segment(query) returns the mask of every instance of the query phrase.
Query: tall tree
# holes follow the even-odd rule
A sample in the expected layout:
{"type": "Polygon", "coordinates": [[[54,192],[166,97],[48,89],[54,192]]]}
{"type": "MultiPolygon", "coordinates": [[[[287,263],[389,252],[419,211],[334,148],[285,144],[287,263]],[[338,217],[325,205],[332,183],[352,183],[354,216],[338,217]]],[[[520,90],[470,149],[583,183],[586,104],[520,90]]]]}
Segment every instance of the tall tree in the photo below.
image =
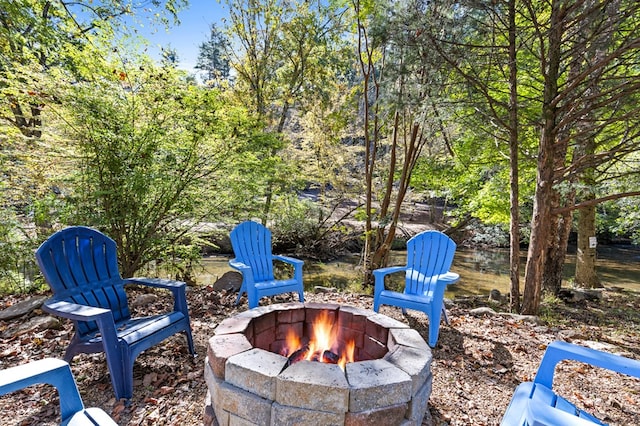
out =
{"type": "Polygon", "coordinates": [[[236,43],[229,52],[231,65],[238,75],[234,89],[239,96],[243,96],[263,125],[265,133],[272,133],[271,137],[264,139],[271,144],[263,153],[263,207],[261,215],[263,223],[268,220],[274,196],[278,189],[290,193],[297,174],[296,169],[288,160],[289,138],[283,134],[288,124],[296,120],[298,113],[303,113],[334,86],[340,56],[336,56],[344,44],[341,17],[344,11],[322,2],[298,2],[287,0],[270,0],[263,2],[252,0],[228,0],[230,15],[229,33],[236,43]]]}
{"type": "MultiPolygon", "coordinates": [[[[637,128],[638,107],[636,100],[640,93],[640,76],[638,65],[640,46],[640,32],[634,22],[640,7],[636,2],[614,0],[601,2],[581,1],[554,1],[547,10],[527,1],[527,18],[532,22],[540,54],[539,59],[543,82],[542,127],[537,165],[538,172],[525,281],[523,308],[524,313],[536,313],[539,306],[542,282],[554,278],[544,286],[553,291],[560,287],[560,271],[566,251],[567,226],[563,217],[582,203],[576,205],[563,187],[576,176],[595,166],[604,167],[637,150],[638,130],[621,130],[637,128]],[[600,146],[593,151],[586,150],[572,162],[566,160],[576,148],[575,141],[592,139],[600,146]],[[605,49],[595,58],[586,58],[594,43],[605,49]],[[598,34],[603,32],[614,35],[604,47],[598,34]],[[580,72],[574,72],[570,62],[581,57],[580,72]],[[602,89],[593,92],[592,81],[595,77],[603,83],[602,89]],[[584,117],[599,117],[585,126],[584,117]],[[613,15],[606,10],[616,10],[613,15]]],[[[608,194],[620,197],[630,194],[608,194]]],[[[596,204],[598,200],[592,200],[587,204],[596,204]]]]}
{"type": "Polygon", "coordinates": [[[353,4],[357,19],[358,41],[358,56],[362,82],[361,88],[364,143],[365,197],[366,226],[365,230],[364,263],[366,267],[366,282],[371,283],[373,270],[386,265],[395,235],[400,214],[411,183],[414,169],[424,149],[428,146],[433,157],[453,154],[445,136],[442,132],[434,99],[440,96],[438,87],[441,82],[435,59],[420,37],[425,6],[420,2],[411,2],[404,4],[372,2],[355,0],[353,4]]]}
{"type": "MultiPolygon", "coordinates": [[[[518,18],[517,2],[513,0],[488,4],[461,1],[445,2],[429,11],[432,17],[424,32],[426,39],[454,73],[446,83],[455,86],[459,92],[450,91],[451,96],[460,97],[460,92],[465,92],[468,100],[459,102],[458,115],[462,121],[473,127],[474,139],[481,139],[483,134],[492,139],[491,145],[497,145],[497,154],[495,147],[482,147],[487,154],[471,153],[469,160],[479,164],[485,163],[491,155],[508,159],[509,186],[510,282],[510,303],[513,310],[519,310],[520,298],[520,155],[519,150],[526,145],[520,139],[520,105],[523,101],[519,88],[519,51],[521,47],[517,36],[521,28],[518,18]]],[[[499,158],[484,166],[487,177],[482,185],[495,191],[495,179],[502,179],[503,174],[497,171],[499,158]]],[[[477,216],[485,209],[477,209],[470,214],[477,216]]],[[[487,215],[480,219],[492,221],[487,215]]],[[[494,200],[498,197],[484,193],[494,200]]],[[[484,146],[487,142],[479,141],[484,146]]]]}
{"type": "MultiPolygon", "coordinates": [[[[573,211],[612,197],[628,196],[634,192],[603,195],[601,200],[576,200],[580,177],[587,178],[590,169],[600,174],[635,150],[638,85],[638,32],[632,21],[639,11],[636,2],[575,0],[540,3],[526,1],[513,3],[505,2],[479,3],[471,1],[442,2],[429,9],[443,17],[431,26],[430,41],[445,61],[466,84],[466,91],[458,91],[463,113],[471,107],[474,113],[462,118],[464,122],[475,124],[474,139],[483,144],[483,150],[493,149],[494,141],[507,140],[513,149],[516,143],[521,154],[531,152],[533,136],[537,135],[533,205],[524,291],[523,310],[528,313],[537,312],[543,288],[556,292],[560,285],[573,211]],[[493,140],[483,142],[478,129],[485,131],[493,140]],[[478,113],[489,119],[484,125],[474,118],[478,113]]],[[[490,161],[485,169],[489,176],[501,176],[495,171],[496,161],[490,161]]],[[[514,221],[516,199],[512,180],[512,225],[514,221]]],[[[475,161],[488,159],[481,150],[472,157],[475,161]]],[[[513,226],[511,231],[512,259],[516,254],[513,226]]],[[[530,174],[526,166],[517,168],[519,172],[530,174]]],[[[512,294],[516,290],[512,269],[512,294]]],[[[511,168],[517,157],[510,155],[511,168]]],[[[493,195],[481,203],[493,202],[493,195]]],[[[455,80],[449,79],[448,84],[456,84],[455,80]]]]}
{"type": "Polygon", "coordinates": [[[208,40],[200,44],[199,49],[199,54],[195,68],[206,72],[206,81],[209,85],[220,79],[225,79],[229,78],[230,68],[229,60],[227,56],[229,47],[229,42],[226,36],[219,30],[215,24],[210,25],[210,34],[208,40]]]}

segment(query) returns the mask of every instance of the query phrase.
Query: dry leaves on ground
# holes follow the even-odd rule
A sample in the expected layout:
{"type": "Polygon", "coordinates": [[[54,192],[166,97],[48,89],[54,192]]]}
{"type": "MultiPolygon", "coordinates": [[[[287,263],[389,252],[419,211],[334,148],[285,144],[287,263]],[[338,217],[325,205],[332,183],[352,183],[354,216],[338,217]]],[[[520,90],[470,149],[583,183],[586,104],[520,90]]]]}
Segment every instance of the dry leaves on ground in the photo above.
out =
{"type": "MultiPolygon", "coordinates": [[[[442,325],[438,346],[433,351],[433,388],[429,403],[433,425],[497,425],[518,383],[532,378],[547,344],[558,339],[594,346],[640,360],[640,296],[607,292],[600,302],[585,302],[579,306],[555,305],[552,309],[553,325],[539,325],[521,322],[506,316],[477,317],[470,314],[471,305],[458,303],[449,307],[450,326],[442,325]]],[[[247,308],[246,301],[234,307],[235,294],[203,286],[191,289],[188,293],[192,324],[198,357],[192,358],[188,353],[183,335],[175,336],[141,354],[136,360],[134,397],[129,406],[114,400],[103,354],[79,355],[71,365],[85,405],[101,407],[121,425],[202,425],[206,386],[202,377],[207,342],[217,324],[225,318],[247,308]]],[[[559,393],[613,425],[638,424],[640,417],[640,381],[579,364],[568,364],[559,366],[555,385],[559,393]]],[[[22,322],[45,314],[37,310],[23,318],[0,322],[0,367],[5,368],[45,357],[62,357],[73,331],[70,322],[60,322],[57,328],[38,328],[18,334],[13,332],[22,322]]],[[[48,386],[36,386],[0,398],[0,423],[4,425],[57,425],[59,411],[57,393],[48,386]]],[[[371,309],[372,297],[342,293],[313,293],[305,296],[309,302],[330,302],[371,309]]],[[[130,295],[139,313],[166,309],[165,297],[157,293],[152,297],[137,288],[130,295]]],[[[427,318],[422,313],[410,312],[404,316],[399,309],[383,306],[380,312],[407,323],[427,338],[427,318]]],[[[0,307],[6,307],[21,299],[8,296],[0,307]]],[[[274,297],[269,303],[289,301],[289,297],[274,297]]]]}

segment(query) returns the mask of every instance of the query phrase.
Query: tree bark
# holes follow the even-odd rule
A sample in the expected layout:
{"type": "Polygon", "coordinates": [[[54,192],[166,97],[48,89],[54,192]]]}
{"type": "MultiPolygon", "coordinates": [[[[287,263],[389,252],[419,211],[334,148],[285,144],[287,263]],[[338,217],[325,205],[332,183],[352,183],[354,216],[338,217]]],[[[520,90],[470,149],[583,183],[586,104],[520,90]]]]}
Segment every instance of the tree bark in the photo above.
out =
{"type": "Polygon", "coordinates": [[[517,51],[516,47],[517,37],[515,0],[509,0],[509,45],[510,73],[509,77],[510,87],[509,112],[509,145],[510,167],[510,307],[513,312],[520,312],[520,290],[519,286],[520,274],[520,262],[519,203],[518,143],[519,131],[517,85],[517,51]]]}
{"type": "Polygon", "coordinates": [[[578,215],[578,237],[576,259],[576,263],[575,282],[578,287],[597,288],[602,286],[596,271],[596,247],[589,242],[591,238],[596,238],[595,220],[596,212],[596,208],[592,206],[579,210],[578,215]]]}
{"type": "Polygon", "coordinates": [[[555,231],[550,239],[553,243],[547,247],[546,260],[542,280],[542,287],[543,291],[550,294],[557,295],[562,285],[564,266],[572,223],[572,217],[570,213],[566,213],[558,217],[552,214],[551,219],[552,224],[550,228],[555,231]]]}
{"type": "Polygon", "coordinates": [[[541,299],[541,286],[546,256],[546,247],[552,244],[550,228],[552,221],[550,201],[553,195],[554,169],[555,144],[557,136],[557,105],[555,104],[558,93],[558,83],[561,58],[561,48],[563,27],[562,22],[564,13],[559,0],[553,0],[548,33],[541,32],[537,35],[540,39],[541,46],[548,46],[546,52],[540,52],[546,60],[541,70],[544,80],[544,86],[542,112],[543,120],[537,162],[536,184],[531,225],[531,233],[526,265],[522,312],[533,315],[537,314],[541,299]]]}

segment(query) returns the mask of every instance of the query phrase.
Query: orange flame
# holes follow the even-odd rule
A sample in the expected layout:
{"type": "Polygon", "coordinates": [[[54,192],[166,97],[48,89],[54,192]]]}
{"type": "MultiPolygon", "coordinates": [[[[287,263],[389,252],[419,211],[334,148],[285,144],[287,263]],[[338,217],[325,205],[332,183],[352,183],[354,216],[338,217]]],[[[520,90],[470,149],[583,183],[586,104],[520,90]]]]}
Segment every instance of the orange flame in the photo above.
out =
{"type": "Polygon", "coordinates": [[[344,349],[341,354],[339,359],[338,364],[344,371],[346,367],[346,363],[354,362],[355,345],[355,341],[352,339],[347,342],[344,349]]]}
{"type": "Polygon", "coordinates": [[[290,355],[301,347],[301,341],[299,336],[295,332],[292,327],[287,331],[286,342],[286,346],[283,350],[282,355],[286,356],[290,355]]]}
{"type": "MultiPolygon", "coordinates": [[[[310,360],[323,361],[323,354],[327,351],[332,353],[339,357],[337,364],[344,370],[347,362],[354,362],[355,346],[355,341],[352,339],[346,342],[345,347],[340,347],[338,336],[339,328],[330,318],[328,311],[322,311],[313,322],[310,340],[306,347],[306,352],[301,354],[301,359],[310,360]]],[[[286,340],[285,341],[286,345],[280,353],[284,356],[290,356],[302,348],[301,338],[295,332],[291,327],[287,332],[286,340]]]]}
{"type": "Polygon", "coordinates": [[[336,332],[332,322],[331,322],[327,311],[322,311],[316,320],[313,322],[312,335],[309,347],[311,347],[309,351],[321,355],[326,350],[331,350],[333,342],[336,342],[336,332]]]}

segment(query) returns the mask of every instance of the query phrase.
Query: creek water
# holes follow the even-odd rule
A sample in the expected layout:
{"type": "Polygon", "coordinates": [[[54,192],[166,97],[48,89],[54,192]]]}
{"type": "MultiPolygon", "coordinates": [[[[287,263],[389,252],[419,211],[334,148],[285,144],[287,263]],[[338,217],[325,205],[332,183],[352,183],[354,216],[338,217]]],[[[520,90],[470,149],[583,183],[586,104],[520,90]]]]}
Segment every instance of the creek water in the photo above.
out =
{"type": "MultiPolygon", "coordinates": [[[[451,270],[460,274],[461,280],[447,289],[447,298],[466,295],[486,295],[493,289],[497,289],[503,294],[509,294],[509,251],[502,249],[470,249],[458,248],[451,270]]],[[[604,287],[619,287],[640,292],[640,249],[628,246],[600,246],[595,269],[604,287]]],[[[327,263],[306,261],[303,270],[306,289],[318,286],[345,288],[360,281],[362,275],[359,263],[359,255],[352,255],[327,263]]],[[[203,268],[197,275],[197,283],[205,285],[213,284],[224,273],[232,270],[228,265],[229,256],[211,256],[203,259],[202,264],[203,268]]],[[[565,265],[563,286],[568,286],[575,272],[575,254],[568,254],[565,265]]],[[[405,260],[405,251],[392,251],[389,265],[403,265],[405,260]]],[[[524,276],[524,266],[526,262],[526,252],[522,252],[521,272],[524,276]]],[[[402,274],[396,274],[401,278],[402,274]]]]}

